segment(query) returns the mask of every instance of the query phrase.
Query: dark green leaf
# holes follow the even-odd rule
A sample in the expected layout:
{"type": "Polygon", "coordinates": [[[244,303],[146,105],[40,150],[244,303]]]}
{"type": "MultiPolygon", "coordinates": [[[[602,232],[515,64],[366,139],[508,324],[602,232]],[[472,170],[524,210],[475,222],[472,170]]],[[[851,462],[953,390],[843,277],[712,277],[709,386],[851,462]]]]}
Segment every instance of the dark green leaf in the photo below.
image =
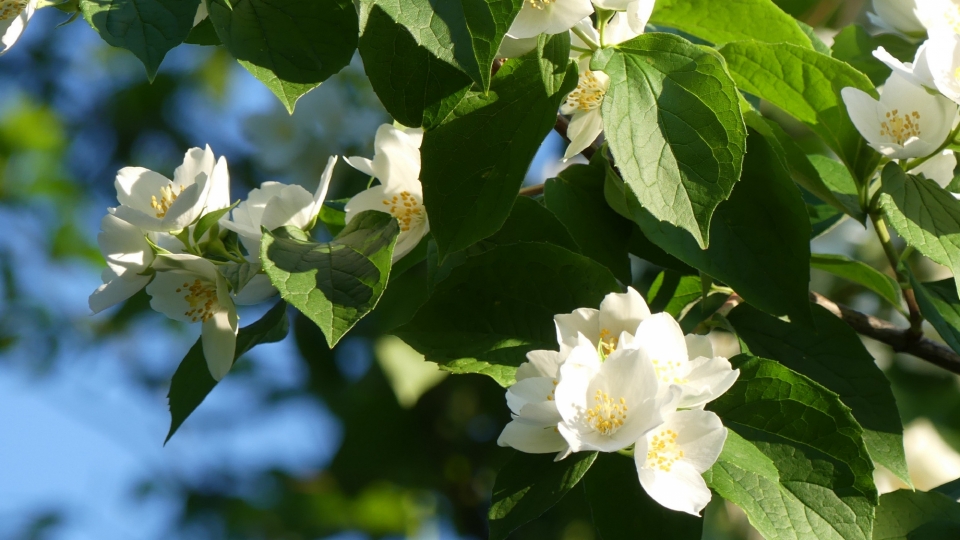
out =
{"type": "Polygon", "coordinates": [[[659,274],[652,285],[647,296],[649,306],[652,313],[664,312],[668,313],[675,318],[679,317],[685,307],[701,298],[702,294],[700,277],[692,275],[681,275],[676,272],[667,270],[659,274]]]}
{"type": "Polygon", "coordinates": [[[210,19],[205,18],[193,28],[185,39],[183,43],[205,46],[217,46],[222,44],[210,19]]]}
{"type": "Polygon", "coordinates": [[[824,271],[859,284],[876,293],[896,308],[901,310],[900,288],[896,280],[862,262],[850,259],[842,255],[824,254],[811,254],[811,267],[824,271]]]}
{"type": "Polygon", "coordinates": [[[278,97],[291,114],[298,99],[349,64],[358,43],[359,26],[357,13],[352,0],[207,0],[210,18],[221,41],[236,59],[278,97]]]}
{"type": "Polygon", "coordinates": [[[578,78],[576,67],[568,63],[564,84],[556,93],[548,94],[544,84],[538,55],[534,52],[521,58],[508,61],[494,77],[489,94],[470,92],[458,106],[446,123],[426,133],[421,149],[423,167],[421,177],[431,228],[442,258],[496,232],[507,218],[527,170],[541,143],[556,122],[556,111],[565,95],[576,86],[578,78]]]}
{"type": "Polygon", "coordinates": [[[858,25],[849,25],[835,36],[832,49],[833,57],[846,62],[869,77],[873,85],[882,85],[891,74],[891,69],[871,54],[878,48],[882,46],[889,53],[902,62],[913,62],[917,48],[917,43],[912,43],[897,35],[885,33],[872,36],[862,27],[858,25]]]}
{"type": "Polygon", "coordinates": [[[628,252],[631,223],[617,214],[605,203],[604,194],[605,171],[602,163],[593,165],[574,165],[563,170],[557,178],[548,180],[545,185],[544,199],[546,205],[560,220],[576,241],[582,253],[607,266],[621,282],[628,283],[632,280],[628,252]]]}
{"type": "Polygon", "coordinates": [[[700,299],[689,309],[679,321],[680,327],[684,334],[694,333],[699,325],[713,316],[726,302],[731,295],[720,293],[715,293],[700,299]]]}
{"type": "Polygon", "coordinates": [[[524,524],[537,518],[553,506],[571,489],[577,484],[590,468],[597,456],[597,452],[588,452],[576,453],[557,463],[552,455],[525,454],[517,451],[498,473],[493,490],[491,505],[488,515],[490,531],[489,540],[501,540],[507,538],[512,531],[524,524]]]}
{"type": "Polygon", "coordinates": [[[713,220],[710,248],[702,251],[694,238],[679,228],[657,221],[640,207],[628,192],[623,195],[646,237],[671,255],[728,285],[750,303],[772,314],[790,316],[792,321],[804,323],[810,321],[808,293],[810,227],[806,208],[797,189],[766,139],[753,131],[748,142],[750,150],[744,163],[743,175],[729,200],[720,205],[713,220]]]}
{"type": "Polygon", "coordinates": [[[607,293],[620,290],[615,278],[607,269],[590,259],[559,247],[544,243],[522,243],[499,246],[476,256],[468,257],[462,265],[454,268],[448,277],[437,284],[431,297],[420,309],[411,322],[399,328],[395,333],[431,361],[439,363],[443,369],[457,373],[482,373],[492,377],[505,387],[513,383],[516,367],[525,361],[525,354],[530,350],[556,348],[556,337],[553,315],[584,307],[597,307],[607,293]]]}
{"type": "Polygon", "coordinates": [[[941,493],[954,500],[960,500],[960,478],[954,480],[941,485],[930,491],[941,493]]]}
{"type": "Polygon", "coordinates": [[[374,90],[388,113],[404,126],[431,128],[439,125],[463,98],[472,84],[470,77],[450,64],[439,59],[418,43],[406,28],[399,24],[380,5],[372,5],[366,19],[364,29],[359,42],[359,48],[366,73],[374,90]]]}
{"type": "Polygon", "coordinates": [[[897,164],[891,162],[882,171],[881,206],[888,222],[907,243],[935,262],[948,267],[954,275],[956,282],[960,285],[960,202],[932,180],[905,174],[897,164]]]}
{"type": "Polygon", "coordinates": [[[789,368],[806,376],[836,393],[862,427],[864,442],[874,461],[884,466],[909,485],[910,479],[906,464],[903,443],[903,430],[898,409],[889,382],[861,341],[857,333],[844,322],[820,306],[813,305],[815,329],[785,322],[765,314],[745,303],[730,312],[727,317],[739,336],[748,346],[752,354],[776,360],[789,368]]]}
{"type": "MultiPolygon", "coordinates": [[[[821,183],[828,191],[829,195],[823,200],[827,203],[832,196],[834,206],[862,223],[866,221],[866,215],[860,206],[857,184],[850,174],[848,169],[836,160],[820,155],[811,155],[806,157],[816,171],[821,183]],[[839,201],[839,207],[835,203],[839,201]]],[[[815,195],[820,196],[818,191],[815,195]]]]}
{"type": "Polygon", "coordinates": [[[595,55],[590,68],[603,71],[610,76],[610,86],[602,105],[605,134],[617,166],[627,184],[641,203],[655,218],[690,232],[701,247],[709,243],[710,221],[718,204],[729,196],[740,175],[745,148],[746,131],[740,111],[739,95],[720,58],[714,51],[696,46],[678,36],[652,32],[622,44],[611,54],[595,55]]]}
{"type": "Polygon", "coordinates": [[[261,271],[262,267],[260,263],[254,263],[247,262],[240,264],[230,264],[220,265],[216,268],[225,278],[230,285],[234,295],[238,293],[261,271]]]}
{"type": "Polygon", "coordinates": [[[939,528],[945,525],[960,523],[960,504],[940,493],[913,492],[903,490],[883,495],[878,508],[873,540],[955,540],[957,536],[925,534],[921,536],[916,534],[923,527],[933,525],[939,528]]]}
{"type": "Polygon", "coordinates": [[[193,231],[193,240],[198,243],[205,233],[224,216],[239,204],[239,200],[228,207],[210,212],[204,215],[197,221],[193,231]]]}
{"type": "Polygon", "coordinates": [[[285,227],[272,232],[264,231],[261,246],[261,258],[264,270],[283,298],[309,318],[322,330],[331,348],[362,318],[375,307],[387,285],[393,251],[399,231],[397,221],[388,214],[368,210],[356,216],[332,242],[323,244],[291,237],[293,227],[285,227]]]}
{"type": "Polygon", "coordinates": [[[699,540],[703,532],[703,520],[695,516],[667,509],[649,497],[639,483],[637,469],[633,459],[615,454],[601,454],[583,480],[595,525],[603,540],[699,540]]]}
{"type": "Polygon", "coordinates": [[[821,137],[861,179],[871,172],[879,159],[879,154],[869,148],[850,120],[839,92],[846,87],[855,87],[876,96],[876,91],[869,79],[846,63],[805,48],[785,43],[771,44],[756,42],[730,43],[719,50],[739,88],[772,103],[808,126],[821,137]]]}
{"type": "Polygon", "coordinates": [[[323,224],[332,236],[336,236],[342,231],[346,224],[344,206],[349,199],[325,201],[320,210],[317,221],[323,224]]]}
{"type": "Polygon", "coordinates": [[[128,50],[138,57],[146,68],[148,78],[152,81],[166,53],[183,42],[191,32],[200,0],[80,0],[80,8],[86,20],[101,36],[108,44],[128,50]]]}
{"type": "MultiPolygon", "coordinates": [[[[490,84],[490,74],[493,61],[507,31],[523,4],[521,0],[376,0],[376,4],[400,24],[406,27],[417,43],[439,59],[462,70],[485,90],[490,84]]],[[[372,0],[361,0],[364,5],[372,4],[372,0]]]]}
{"type": "MultiPolygon", "coordinates": [[[[182,361],[172,378],[168,398],[171,415],[171,426],[165,441],[169,440],[187,418],[203,401],[217,383],[210,374],[203,352],[201,340],[199,338],[182,361]]],[[[288,333],[289,325],[286,313],[287,303],[281,300],[256,322],[239,330],[234,361],[259,344],[272,343],[283,340],[288,333]]]]}
{"type": "Polygon", "coordinates": [[[741,0],[717,2],[713,0],[658,0],[651,18],[653,24],[676,28],[718,45],[734,41],[751,40],[774,43],[784,42],[808,48],[811,48],[811,41],[791,16],[785,13],[770,0],[741,0]]]}
{"type": "Polygon", "coordinates": [[[956,282],[952,279],[928,283],[921,283],[910,273],[910,280],[913,288],[922,314],[937,331],[946,343],[955,351],[960,352],[960,298],[958,298],[956,282]]]}

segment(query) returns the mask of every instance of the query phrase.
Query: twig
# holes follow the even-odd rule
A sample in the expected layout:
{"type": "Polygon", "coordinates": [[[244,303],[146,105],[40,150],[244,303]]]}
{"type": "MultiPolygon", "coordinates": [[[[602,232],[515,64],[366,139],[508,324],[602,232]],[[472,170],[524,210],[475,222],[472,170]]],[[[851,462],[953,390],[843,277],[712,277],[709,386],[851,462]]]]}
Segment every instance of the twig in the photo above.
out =
{"type": "Polygon", "coordinates": [[[545,184],[537,184],[539,185],[530,186],[520,189],[518,196],[523,196],[532,197],[540,195],[544,193],[545,184]]]}
{"type": "Polygon", "coordinates": [[[951,349],[928,338],[916,336],[910,328],[903,329],[890,322],[858,312],[847,307],[836,303],[817,293],[811,291],[810,296],[813,302],[825,308],[845,322],[860,334],[890,345],[896,351],[910,354],[954,373],[960,374],[960,356],[951,349]]]}

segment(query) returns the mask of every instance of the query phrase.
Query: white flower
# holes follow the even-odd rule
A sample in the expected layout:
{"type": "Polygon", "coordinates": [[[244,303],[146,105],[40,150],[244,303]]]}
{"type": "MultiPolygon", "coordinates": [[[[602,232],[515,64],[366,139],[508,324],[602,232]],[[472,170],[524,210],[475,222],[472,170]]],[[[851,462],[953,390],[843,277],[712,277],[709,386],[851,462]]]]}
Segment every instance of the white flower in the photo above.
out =
{"type": "Polygon", "coordinates": [[[36,10],[37,0],[0,0],[0,55],[6,53],[18,40],[25,29],[36,10]]]}
{"type": "Polygon", "coordinates": [[[385,123],[377,131],[375,139],[375,155],[373,160],[359,157],[349,157],[345,160],[355,168],[380,180],[379,184],[357,194],[345,206],[347,224],[362,211],[371,210],[389,213],[399,221],[400,233],[394,250],[393,261],[397,261],[412,250],[429,231],[429,224],[423,202],[422,186],[419,179],[421,165],[419,148],[422,142],[423,130],[418,128],[401,129],[385,123]]]}
{"type": "Polygon", "coordinates": [[[192,148],[186,152],[183,164],[176,169],[172,181],[157,173],[140,167],[128,167],[119,171],[115,183],[120,206],[111,210],[116,216],[147,231],[169,232],[183,230],[205,213],[229,206],[229,174],[226,161],[222,156],[217,162],[209,145],[206,149],[192,148]]]}
{"type": "Polygon", "coordinates": [[[663,414],[674,411],[678,392],[676,388],[666,396],[658,397],[658,383],[653,366],[642,350],[619,348],[602,360],[597,350],[590,345],[574,347],[559,370],[560,378],[553,395],[562,420],[557,429],[574,452],[594,450],[612,452],[626,448],[663,422],[663,414]]]}
{"type": "Polygon", "coordinates": [[[603,130],[603,122],[601,114],[601,108],[604,97],[609,87],[610,79],[608,75],[599,71],[592,71],[588,69],[589,59],[580,62],[581,69],[577,87],[566,97],[566,101],[561,105],[560,112],[566,115],[572,115],[567,130],[567,136],[571,141],[562,159],[567,160],[577,155],[593,143],[603,130]]]}
{"type": "Polygon", "coordinates": [[[626,343],[623,347],[635,347],[640,349],[653,366],[660,384],[660,394],[664,395],[676,388],[680,389],[679,408],[701,408],[727,391],[739,377],[739,370],[733,370],[729,361],[722,357],[714,357],[711,342],[706,336],[684,335],[679,325],[673,317],[666,313],[658,313],[644,320],[636,331],[631,343],[626,343]]]}
{"type": "Polygon", "coordinates": [[[666,508],[698,515],[711,500],[711,493],[701,475],[715,463],[723,448],[727,433],[718,416],[711,412],[696,410],[685,410],[666,415],[664,423],[637,441],[634,456],[641,485],[650,497],[666,508]]]}
{"type": "Polygon", "coordinates": [[[128,299],[150,282],[152,275],[143,275],[154,261],[154,251],[146,239],[144,231],[108,213],[101,221],[101,232],[98,236],[98,243],[108,266],[104,270],[101,277],[104,284],[97,289],[89,298],[89,306],[95,314],[128,299]]]}
{"type": "Polygon", "coordinates": [[[954,178],[954,173],[957,163],[956,156],[952,150],[945,150],[908,172],[911,174],[917,175],[922,174],[927,178],[933,180],[942,187],[946,188],[954,178]]]}
{"type": "MultiPolygon", "coordinates": [[[[929,33],[937,31],[946,31],[960,34],[960,0],[918,0],[914,12],[916,17],[929,33]]],[[[901,0],[904,5],[892,12],[891,17],[901,17],[903,21],[910,19],[906,12],[916,0],[901,0]]],[[[899,0],[887,0],[892,4],[899,0]]]]}
{"type": "Polygon", "coordinates": [[[950,31],[941,30],[931,31],[929,38],[920,49],[924,52],[924,57],[929,78],[933,83],[933,87],[946,97],[956,103],[960,103],[960,36],[950,31]]]}
{"type": "Polygon", "coordinates": [[[897,159],[924,157],[937,150],[951,131],[957,117],[957,105],[945,98],[928,94],[922,87],[915,86],[897,73],[893,73],[886,82],[879,102],[859,89],[849,87],[842,89],[841,94],[851,119],[861,134],[873,148],[888,158],[897,159]]]}
{"type": "Polygon", "coordinates": [[[568,349],[580,345],[580,333],[590,341],[595,349],[599,348],[607,355],[617,350],[622,334],[626,333],[631,336],[635,334],[642,321],[651,316],[648,306],[641,295],[630,286],[626,292],[622,294],[612,293],[607,295],[601,303],[599,310],[590,308],[580,308],[569,314],[561,314],[554,317],[557,328],[559,342],[563,351],[565,345],[568,349]]]}
{"type": "Polygon", "coordinates": [[[497,52],[496,58],[501,59],[517,58],[537,48],[538,41],[538,37],[524,38],[513,38],[506,34],[497,52]]]}
{"type": "MultiPolygon", "coordinates": [[[[655,4],[655,0],[593,0],[593,3],[600,8],[616,10],[619,12],[625,12],[625,20],[630,29],[637,35],[642,34],[652,14],[655,4]]],[[[620,42],[611,40],[607,34],[610,30],[609,25],[604,40],[606,45],[613,45],[620,42]]]]}
{"type": "Polygon", "coordinates": [[[565,32],[574,26],[579,21],[593,13],[594,9],[590,0],[524,0],[523,6],[507,33],[511,38],[531,38],[543,33],[551,35],[565,32]]]}
{"type": "Polygon", "coordinates": [[[878,27],[911,35],[923,34],[926,30],[917,15],[917,4],[915,0],[872,0],[873,8],[876,13],[867,13],[869,20],[878,27]]]}
{"type": "Polygon", "coordinates": [[[912,63],[906,63],[902,62],[890,54],[884,47],[880,47],[871,54],[875,57],[888,66],[894,72],[898,74],[913,84],[926,87],[930,89],[936,89],[937,85],[931,72],[927,54],[929,40],[923,43],[916,51],[915,58],[912,63]]]}
{"type": "Polygon", "coordinates": [[[158,271],[153,280],[147,287],[147,292],[151,297],[151,308],[173,319],[185,322],[202,322],[201,338],[203,351],[209,371],[215,380],[221,380],[232,367],[236,346],[236,337],[238,330],[238,315],[225,278],[218,272],[214,264],[206,259],[186,254],[158,255],[152,266],[158,271]]]}

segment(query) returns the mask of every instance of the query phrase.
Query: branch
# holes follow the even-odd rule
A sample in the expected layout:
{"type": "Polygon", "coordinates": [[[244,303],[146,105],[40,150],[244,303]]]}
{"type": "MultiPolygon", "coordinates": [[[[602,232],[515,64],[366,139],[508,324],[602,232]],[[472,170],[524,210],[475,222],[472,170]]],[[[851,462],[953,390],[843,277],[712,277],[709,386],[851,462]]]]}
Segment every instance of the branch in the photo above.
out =
{"type": "Polygon", "coordinates": [[[960,355],[944,345],[924,337],[916,335],[910,328],[902,329],[887,321],[855,311],[843,305],[839,305],[817,293],[810,292],[811,301],[825,308],[845,322],[860,334],[890,345],[895,351],[910,354],[956,374],[960,374],[960,355]]]}

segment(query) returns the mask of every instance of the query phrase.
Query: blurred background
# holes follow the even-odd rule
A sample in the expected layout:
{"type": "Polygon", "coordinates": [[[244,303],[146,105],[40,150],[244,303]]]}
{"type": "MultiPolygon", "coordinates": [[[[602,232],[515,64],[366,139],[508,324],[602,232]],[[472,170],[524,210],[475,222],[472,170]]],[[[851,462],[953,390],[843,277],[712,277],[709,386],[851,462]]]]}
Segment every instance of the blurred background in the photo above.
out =
{"type": "MultiPolygon", "coordinates": [[[[290,117],[270,92],[218,48],[183,45],[170,53],[152,85],[132,54],[108,47],[83,21],[57,28],[69,16],[46,8],[35,16],[21,41],[0,60],[0,252],[0,539],[428,539],[485,538],[485,517],[495,473],[511,454],[495,442],[509,415],[501,387],[481,376],[447,377],[387,332],[410,317],[425,298],[426,267],[420,264],[395,277],[375,312],[332,352],[314,325],[294,315],[288,339],[250,352],[164,447],[169,421],[166,398],[170,377],[199,332],[149,310],[144,292],[105,314],[90,316],[86,298],[99,284],[103,262],[95,240],[105,207],[115,205],[114,174],[122,166],[144,166],[170,176],[188,147],[208,145],[229,161],[235,200],[267,179],[301,184],[313,191],[328,154],[372,156],[373,132],[388,118],[365,82],[360,60],[302,99],[290,117]]],[[[960,389],[957,377],[873,343],[868,345],[892,380],[906,429],[907,454],[917,487],[926,489],[960,476],[960,389]]],[[[514,539],[596,540],[581,490],[574,490],[554,510],[515,533],[514,539]]],[[[828,45],[838,29],[854,21],[867,26],[865,0],[777,0],[782,8],[812,25],[828,45]]],[[[814,252],[854,255],[883,269],[883,255],[870,232],[847,220],[814,241],[814,252]]],[[[846,283],[815,272],[813,288],[858,309],[903,323],[896,312],[846,283]]],[[[740,513],[716,501],[708,509],[706,539],[756,538],[740,513]]],[[[540,183],[561,169],[562,140],[551,134],[528,174],[529,183],[540,183]]],[[[341,165],[328,198],[347,197],[363,189],[368,179],[341,165]]],[[[644,292],[661,269],[635,259],[633,285],[644,292]]],[[[264,307],[241,311],[241,324],[258,319],[264,307]]],[[[942,268],[923,267],[925,279],[943,278],[942,268]]],[[[881,472],[877,482],[887,492],[897,485],[881,472]]]]}

